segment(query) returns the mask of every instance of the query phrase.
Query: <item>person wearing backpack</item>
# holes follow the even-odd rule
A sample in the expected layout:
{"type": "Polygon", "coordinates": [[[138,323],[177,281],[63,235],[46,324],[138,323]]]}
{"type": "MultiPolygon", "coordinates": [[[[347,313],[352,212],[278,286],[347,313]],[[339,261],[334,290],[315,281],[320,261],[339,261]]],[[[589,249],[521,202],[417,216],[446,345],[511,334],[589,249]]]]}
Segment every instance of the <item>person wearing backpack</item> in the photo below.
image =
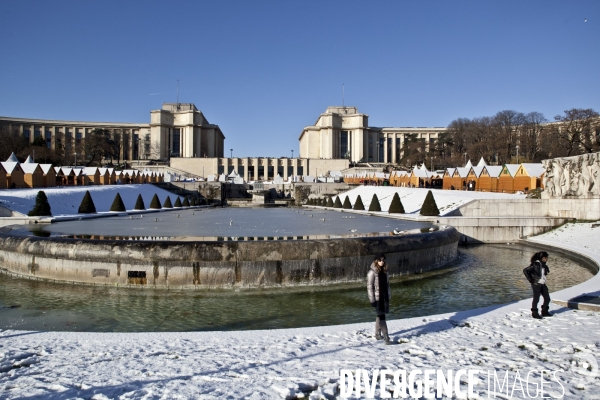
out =
{"type": "Polygon", "coordinates": [[[552,315],[549,311],[550,298],[548,288],[546,284],[547,275],[550,273],[549,269],[546,263],[548,259],[548,253],[544,251],[541,251],[534,254],[531,258],[531,264],[526,268],[523,271],[528,281],[531,283],[533,292],[532,310],[532,317],[536,319],[540,319],[543,317],[551,317],[552,315]],[[538,304],[540,296],[543,296],[544,301],[541,308],[542,310],[541,316],[538,312],[538,304]]]}

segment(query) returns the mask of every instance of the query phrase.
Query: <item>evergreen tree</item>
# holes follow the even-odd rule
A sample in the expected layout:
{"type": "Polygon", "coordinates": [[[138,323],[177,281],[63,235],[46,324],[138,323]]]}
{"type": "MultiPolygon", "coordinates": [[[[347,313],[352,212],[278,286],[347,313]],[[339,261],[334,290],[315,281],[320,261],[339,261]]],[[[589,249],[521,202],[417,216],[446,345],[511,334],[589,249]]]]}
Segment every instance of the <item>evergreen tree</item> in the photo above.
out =
{"type": "Polygon", "coordinates": [[[158,209],[162,208],[158,197],[156,193],[155,193],[151,200],[150,207],[148,208],[153,209],[158,209]]]}
{"type": "Polygon", "coordinates": [[[439,214],[439,210],[436,203],[433,195],[431,190],[429,190],[427,194],[423,204],[421,208],[420,214],[424,216],[438,216],[439,214]]]}
{"type": "Polygon", "coordinates": [[[183,207],[182,206],[181,201],[178,195],[177,198],[175,202],[174,207],[179,208],[183,207]]]}
{"type": "Polygon", "coordinates": [[[88,189],[85,194],[79,207],[78,212],[79,213],[85,214],[96,213],[96,209],[93,200],[89,191],[88,189]]]}
{"type": "Polygon", "coordinates": [[[119,193],[117,191],[117,193],[110,208],[110,211],[115,212],[121,212],[126,211],[126,208],[119,193]]]}
{"type": "Polygon", "coordinates": [[[182,206],[185,207],[189,207],[190,205],[190,203],[187,195],[186,197],[185,195],[184,200],[182,206]]]}
{"type": "Polygon", "coordinates": [[[135,210],[145,210],[145,205],[142,197],[139,193],[134,207],[135,210]]]}
{"type": "Polygon", "coordinates": [[[364,205],[363,203],[360,195],[358,195],[355,203],[353,209],[356,210],[365,210],[364,205]]]}
{"type": "Polygon", "coordinates": [[[34,207],[32,209],[28,214],[28,216],[52,216],[51,209],[47,196],[44,191],[38,191],[36,198],[34,207]]]}
{"type": "Polygon", "coordinates": [[[171,201],[170,196],[167,196],[167,197],[164,203],[163,204],[163,208],[173,208],[172,202],[171,201]]]}
{"type": "Polygon", "coordinates": [[[393,198],[389,208],[388,213],[405,213],[405,210],[399,196],[397,192],[396,191],[393,198]]]}
{"type": "Polygon", "coordinates": [[[381,211],[381,207],[377,196],[378,195],[374,194],[370,204],[369,209],[368,211],[373,212],[377,212],[381,211]]]}
{"type": "Polygon", "coordinates": [[[348,196],[346,196],[346,197],[343,204],[342,208],[345,209],[352,209],[352,205],[351,204],[348,196]]]}
{"type": "Polygon", "coordinates": [[[334,204],[334,208],[342,208],[342,204],[339,196],[336,196],[336,199],[334,204]]]}
{"type": "Polygon", "coordinates": [[[326,205],[328,207],[333,207],[334,205],[331,197],[328,197],[326,205]]]}

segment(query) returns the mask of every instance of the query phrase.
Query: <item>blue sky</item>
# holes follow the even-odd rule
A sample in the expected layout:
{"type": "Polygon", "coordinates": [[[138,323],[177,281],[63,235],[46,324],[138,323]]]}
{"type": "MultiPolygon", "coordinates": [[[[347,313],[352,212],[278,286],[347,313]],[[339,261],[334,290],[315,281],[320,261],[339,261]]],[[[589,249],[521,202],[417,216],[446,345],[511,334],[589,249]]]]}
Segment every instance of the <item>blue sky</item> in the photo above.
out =
{"type": "Polygon", "coordinates": [[[505,109],[542,112],[548,120],[572,107],[600,109],[600,1],[247,1],[0,1],[0,49],[0,112],[1,116],[70,120],[148,123],[150,110],[160,108],[163,102],[176,102],[177,79],[180,86],[179,101],[195,103],[211,123],[218,124],[224,132],[226,155],[232,147],[234,156],[281,156],[298,155],[298,138],[304,126],[312,125],[328,105],[341,105],[343,84],[346,103],[369,115],[370,126],[446,126],[455,118],[488,116],[505,109]]]}

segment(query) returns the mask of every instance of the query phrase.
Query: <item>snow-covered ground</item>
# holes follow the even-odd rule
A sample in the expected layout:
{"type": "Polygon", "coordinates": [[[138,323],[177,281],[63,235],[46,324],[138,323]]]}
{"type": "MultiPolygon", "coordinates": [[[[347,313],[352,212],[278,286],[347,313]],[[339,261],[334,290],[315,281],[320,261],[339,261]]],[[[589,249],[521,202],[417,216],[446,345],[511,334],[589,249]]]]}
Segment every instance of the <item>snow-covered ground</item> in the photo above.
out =
{"type": "MultiPolygon", "coordinates": [[[[358,186],[346,192],[339,194],[342,205],[347,195],[353,206],[359,194],[367,211],[375,193],[379,201],[382,213],[386,214],[393,198],[394,193],[398,192],[401,201],[404,207],[406,213],[402,217],[418,217],[422,205],[429,189],[380,186],[358,186]]],[[[444,215],[471,201],[481,199],[522,199],[526,197],[524,194],[513,194],[467,191],[432,190],[433,195],[441,215],[444,215]]]]}
{"type": "MultiPolygon", "coordinates": [[[[126,185],[100,185],[96,186],[44,188],[43,190],[48,198],[53,216],[71,215],[76,214],[86,191],[89,190],[97,212],[108,212],[117,193],[121,196],[127,210],[134,208],[138,195],[142,195],[146,208],[148,208],[152,198],[156,193],[162,205],[168,195],[171,199],[171,203],[174,204],[177,196],[152,184],[130,184],[126,185]]],[[[26,215],[33,208],[39,189],[5,189],[0,191],[0,205],[26,215]]]]}
{"type": "MultiPolygon", "coordinates": [[[[195,398],[212,399],[335,398],[338,394],[340,369],[372,369],[406,370],[407,374],[419,370],[480,370],[474,391],[479,398],[493,397],[488,388],[488,371],[492,374],[492,385],[503,383],[504,389],[494,388],[498,398],[531,398],[543,379],[544,397],[600,399],[600,376],[597,371],[600,358],[600,313],[577,311],[553,305],[554,317],[536,321],[530,317],[530,299],[512,304],[462,312],[426,317],[388,321],[393,344],[388,347],[373,339],[373,323],[268,331],[161,333],[79,333],[6,331],[0,332],[0,399],[34,398],[131,399],[195,398]]],[[[590,223],[568,225],[531,240],[539,243],[568,248],[586,254],[600,264],[600,228],[592,228],[590,223]]],[[[590,280],[552,295],[555,299],[567,299],[583,293],[599,293],[600,274],[590,280]]]]}

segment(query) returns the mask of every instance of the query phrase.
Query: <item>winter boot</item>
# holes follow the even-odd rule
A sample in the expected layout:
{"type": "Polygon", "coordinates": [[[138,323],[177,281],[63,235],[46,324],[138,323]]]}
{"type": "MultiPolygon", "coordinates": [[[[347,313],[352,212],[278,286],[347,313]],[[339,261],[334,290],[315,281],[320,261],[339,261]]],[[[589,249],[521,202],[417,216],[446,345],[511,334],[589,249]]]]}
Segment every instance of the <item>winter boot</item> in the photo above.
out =
{"type": "Polygon", "coordinates": [[[532,313],[532,317],[535,319],[542,319],[542,318],[538,312],[538,310],[537,308],[533,308],[531,309],[532,313]]]}
{"type": "Polygon", "coordinates": [[[385,320],[380,322],[381,330],[382,335],[386,345],[389,345],[390,343],[390,339],[388,333],[387,325],[385,320]]]}
{"type": "Polygon", "coordinates": [[[375,334],[376,341],[377,340],[381,340],[383,338],[380,331],[377,331],[375,334]]]}
{"type": "Polygon", "coordinates": [[[544,317],[551,317],[554,315],[549,312],[549,308],[547,307],[542,307],[542,311],[541,316],[544,317]]]}

